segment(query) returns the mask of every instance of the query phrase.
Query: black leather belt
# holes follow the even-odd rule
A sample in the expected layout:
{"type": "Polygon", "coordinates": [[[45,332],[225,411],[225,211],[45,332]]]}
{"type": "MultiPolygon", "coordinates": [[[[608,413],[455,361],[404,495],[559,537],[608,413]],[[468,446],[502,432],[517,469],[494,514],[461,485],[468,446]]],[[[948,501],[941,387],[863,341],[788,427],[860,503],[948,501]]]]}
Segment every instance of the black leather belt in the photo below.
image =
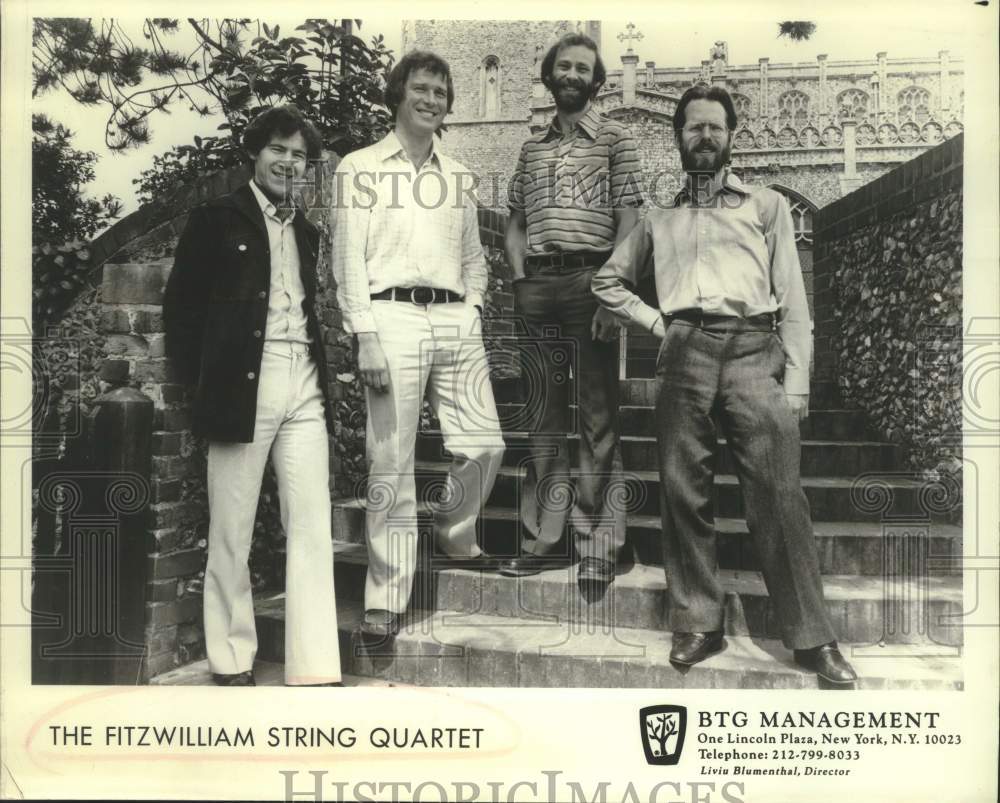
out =
{"type": "Polygon", "coordinates": [[[525,259],[525,268],[559,268],[572,269],[590,267],[601,267],[609,258],[612,252],[584,252],[570,253],[555,252],[548,254],[526,254],[525,259]]]}
{"type": "Polygon", "coordinates": [[[430,287],[392,287],[378,293],[371,294],[370,299],[375,300],[387,300],[407,302],[422,305],[436,303],[451,303],[463,301],[465,297],[448,290],[430,287]]]}
{"type": "Polygon", "coordinates": [[[765,313],[753,316],[743,317],[705,313],[700,310],[681,310],[664,316],[666,325],[674,321],[682,321],[703,329],[723,332],[756,331],[777,331],[777,319],[774,313],[765,313]]]}

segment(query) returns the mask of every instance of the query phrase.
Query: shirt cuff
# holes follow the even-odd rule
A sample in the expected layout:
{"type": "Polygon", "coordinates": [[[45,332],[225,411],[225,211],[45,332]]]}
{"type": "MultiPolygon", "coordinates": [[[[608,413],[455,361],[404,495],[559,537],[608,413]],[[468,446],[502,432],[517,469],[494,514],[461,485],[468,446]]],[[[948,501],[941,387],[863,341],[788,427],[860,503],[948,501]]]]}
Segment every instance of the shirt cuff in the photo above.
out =
{"type": "Polygon", "coordinates": [[[344,321],[345,327],[345,331],[350,334],[359,334],[378,331],[373,313],[369,310],[352,316],[349,321],[346,317],[344,321]]]}
{"type": "Polygon", "coordinates": [[[809,395],[810,391],[808,370],[804,370],[793,367],[786,363],[784,379],[783,383],[786,394],[799,395],[809,395]]]}
{"type": "Polygon", "coordinates": [[[651,333],[656,322],[662,318],[662,312],[647,305],[643,305],[635,311],[634,320],[651,333]]]}

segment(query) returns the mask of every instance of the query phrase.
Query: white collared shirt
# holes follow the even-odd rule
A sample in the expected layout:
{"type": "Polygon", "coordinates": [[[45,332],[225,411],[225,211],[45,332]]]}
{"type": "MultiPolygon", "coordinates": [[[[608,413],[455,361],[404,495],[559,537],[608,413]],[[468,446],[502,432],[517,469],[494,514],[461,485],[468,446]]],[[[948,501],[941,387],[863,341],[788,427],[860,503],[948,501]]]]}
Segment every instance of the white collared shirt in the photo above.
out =
{"type": "Polygon", "coordinates": [[[407,156],[395,132],[390,132],[382,141],[347,155],[338,165],[335,176],[332,220],[334,224],[332,264],[346,331],[356,333],[377,331],[370,305],[370,295],[392,287],[431,287],[448,290],[465,297],[467,303],[482,306],[489,275],[480,239],[473,176],[463,165],[441,153],[434,143],[430,154],[418,171],[407,156]]]}
{"type": "Polygon", "coordinates": [[[307,343],[311,341],[307,328],[307,321],[303,306],[305,292],[300,273],[300,262],[292,215],[283,220],[277,216],[277,208],[252,180],[250,185],[263,213],[268,235],[271,265],[268,310],[264,336],[266,341],[277,341],[307,343]]]}

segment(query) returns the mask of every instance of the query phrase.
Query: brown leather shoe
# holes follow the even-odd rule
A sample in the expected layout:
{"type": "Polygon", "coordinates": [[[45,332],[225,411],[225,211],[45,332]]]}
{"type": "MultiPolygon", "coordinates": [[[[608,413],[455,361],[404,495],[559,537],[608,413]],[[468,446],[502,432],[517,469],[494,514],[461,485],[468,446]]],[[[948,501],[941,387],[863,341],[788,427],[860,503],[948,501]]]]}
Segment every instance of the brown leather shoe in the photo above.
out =
{"type": "Polygon", "coordinates": [[[711,631],[709,632],[675,632],[670,653],[670,662],[684,666],[693,665],[723,649],[724,644],[722,631],[711,631]]]}
{"type": "Polygon", "coordinates": [[[615,565],[610,561],[598,558],[588,556],[581,559],[578,566],[578,581],[609,584],[615,580],[615,565]]]}
{"type": "Polygon", "coordinates": [[[366,611],[360,627],[361,634],[368,640],[383,640],[391,638],[399,633],[399,614],[381,609],[372,609],[366,611]]]}
{"type": "Polygon", "coordinates": [[[225,686],[256,686],[255,679],[252,669],[244,672],[233,674],[217,674],[213,673],[212,678],[216,685],[225,686]]]}
{"type": "Polygon", "coordinates": [[[846,686],[855,684],[858,679],[857,674],[840,652],[836,642],[831,642],[811,649],[799,650],[794,650],[794,659],[799,665],[816,672],[818,677],[830,683],[846,686]]]}

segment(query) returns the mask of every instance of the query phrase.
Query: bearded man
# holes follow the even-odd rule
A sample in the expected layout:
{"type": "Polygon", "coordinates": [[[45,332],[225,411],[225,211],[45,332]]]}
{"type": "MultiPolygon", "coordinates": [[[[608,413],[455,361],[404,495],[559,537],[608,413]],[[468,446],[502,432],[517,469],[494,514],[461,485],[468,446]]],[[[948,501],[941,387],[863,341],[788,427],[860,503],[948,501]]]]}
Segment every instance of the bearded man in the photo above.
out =
{"type": "Polygon", "coordinates": [[[621,244],[593,279],[593,291],[607,309],[663,338],[657,362],[658,393],[656,411],[670,627],[674,634],[670,660],[684,667],[698,662],[723,648],[724,592],[716,573],[715,534],[711,500],[717,417],[732,451],[745,500],[748,528],[756,543],[764,579],[779,617],[782,638],[799,663],[838,687],[852,686],[857,676],[839,651],[825,602],[807,500],[801,486],[799,421],[808,415],[811,327],[790,212],[783,197],[771,189],[746,187],[727,167],[737,119],[732,99],[722,87],[695,86],[683,93],[672,123],[687,181],[671,208],[653,212],[621,244]],[[655,274],[659,310],[645,305],[632,290],[651,266],[655,274]]]}
{"type": "Polygon", "coordinates": [[[625,513],[613,498],[622,476],[615,459],[618,448],[618,324],[614,316],[600,309],[589,287],[594,273],[636,223],[641,202],[641,170],[635,143],[627,128],[597,112],[591,104],[607,75],[593,39],[573,32],[561,38],[542,59],[541,78],[554,97],[557,113],[548,128],[527,140],[522,147],[509,197],[510,217],[505,236],[505,251],[512,270],[515,307],[534,346],[521,362],[527,381],[540,381],[543,393],[534,428],[526,480],[520,498],[522,534],[521,555],[500,565],[500,572],[509,576],[527,575],[569,562],[568,550],[559,550],[568,515],[580,558],[578,576],[581,581],[607,584],[614,580],[616,559],[625,537],[625,513]],[[572,489],[568,446],[570,369],[575,380],[580,436],[578,475],[572,489]]]}

